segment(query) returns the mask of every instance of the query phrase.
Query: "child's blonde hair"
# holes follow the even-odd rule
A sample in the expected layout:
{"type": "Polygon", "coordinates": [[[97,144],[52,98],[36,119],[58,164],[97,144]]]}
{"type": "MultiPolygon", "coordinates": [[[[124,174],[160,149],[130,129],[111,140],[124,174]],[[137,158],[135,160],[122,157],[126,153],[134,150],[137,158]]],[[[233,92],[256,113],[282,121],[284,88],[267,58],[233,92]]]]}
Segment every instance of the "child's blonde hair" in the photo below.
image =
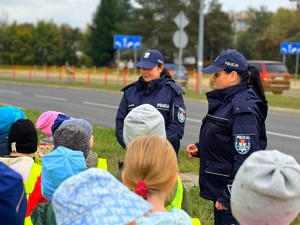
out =
{"type": "Polygon", "coordinates": [[[126,184],[130,189],[135,190],[137,184],[141,181],[145,183],[147,188],[147,194],[159,193],[163,191],[170,193],[174,185],[179,171],[178,166],[177,158],[174,150],[172,146],[169,141],[161,137],[157,136],[148,135],[146,136],[140,136],[134,139],[128,147],[125,158],[124,165],[123,177],[126,184]]]}

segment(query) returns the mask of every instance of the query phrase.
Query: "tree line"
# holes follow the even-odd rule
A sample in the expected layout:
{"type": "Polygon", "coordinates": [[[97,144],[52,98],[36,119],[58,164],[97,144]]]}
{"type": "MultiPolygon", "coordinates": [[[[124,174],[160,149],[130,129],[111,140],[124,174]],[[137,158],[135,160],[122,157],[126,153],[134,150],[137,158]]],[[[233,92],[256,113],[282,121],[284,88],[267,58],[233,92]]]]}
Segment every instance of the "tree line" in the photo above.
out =
{"type": "MultiPolygon", "coordinates": [[[[35,24],[13,22],[9,24],[5,21],[0,21],[0,64],[45,65],[63,65],[67,63],[71,65],[82,66],[112,66],[116,61],[116,52],[113,48],[113,38],[115,34],[134,35],[140,35],[142,39],[142,48],[138,53],[138,57],[145,50],[151,48],[159,49],[164,55],[167,61],[173,62],[178,53],[178,49],[173,45],[172,36],[178,29],[174,21],[175,16],[182,10],[188,18],[189,23],[185,30],[188,36],[189,41],[183,52],[183,57],[197,57],[198,41],[199,0],[181,0],[177,1],[169,0],[135,0],[134,6],[130,0],[101,0],[94,14],[92,23],[88,25],[84,31],[66,24],[58,25],[51,21],[39,21],[35,24]]],[[[283,61],[280,52],[280,42],[300,42],[300,8],[291,9],[281,8],[272,13],[262,6],[258,9],[248,8],[246,12],[246,18],[247,29],[240,31],[235,30],[233,21],[229,14],[222,10],[222,4],[217,0],[205,1],[204,28],[204,61],[208,62],[214,59],[222,50],[235,48],[243,53],[249,59],[265,59],[283,61]]],[[[123,59],[133,58],[133,50],[123,50],[121,55],[123,59]]],[[[289,68],[293,68],[295,61],[295,56],[288,56],[286,61],[289,68]]]]}

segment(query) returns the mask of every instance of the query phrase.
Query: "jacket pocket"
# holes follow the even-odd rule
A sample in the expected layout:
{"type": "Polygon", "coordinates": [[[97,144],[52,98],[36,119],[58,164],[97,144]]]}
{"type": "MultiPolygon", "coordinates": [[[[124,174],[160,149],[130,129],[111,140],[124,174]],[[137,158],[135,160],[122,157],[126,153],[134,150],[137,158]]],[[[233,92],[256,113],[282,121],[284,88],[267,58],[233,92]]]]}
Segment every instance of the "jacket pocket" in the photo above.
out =
{"type": "Polygon", "coordinates": [[[207,118],[208,126],[209,129],[213,130],[214,133],[226,134],[230,134],[231,132],[230,128],[229,127],[229,123],[228,119],[217,117],[209,115],[207,115],[206,118],[207,118]]]}
{"type": "Polygon", "coordinates": [[[230,177],[232,172],[232,170],[231,166],[219,163],[208,161],[206,165],[205,172],[205,173],[214,175],[219,176],[226,177],[230,177]]]}

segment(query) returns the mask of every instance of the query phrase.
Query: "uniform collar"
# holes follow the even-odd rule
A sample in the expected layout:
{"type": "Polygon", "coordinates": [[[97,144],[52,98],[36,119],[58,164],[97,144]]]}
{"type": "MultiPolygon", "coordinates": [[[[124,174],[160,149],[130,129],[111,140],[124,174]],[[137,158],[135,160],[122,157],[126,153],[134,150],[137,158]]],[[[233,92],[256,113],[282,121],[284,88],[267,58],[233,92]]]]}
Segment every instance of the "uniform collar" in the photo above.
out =
{"type": "Polygon", "coordinates": [[[162,76],[158,79],[152,80],[149,87],[148,86],[141,75],[139,78],[138,83],[138,88],[141,89],[145,89],[145,88],[151,91],[152,90],[159,88],[159,87],[163,86],[168,79],[165,75],[160,75],[162,76]]]}
{"type": "Polygon", "coordinates": [[[231,86],[228,87],[223,89],[214,90],[206,93],[207,98],[208,100],[212,98],[214,99],[218,99],[223,102],[225,102],[231,99],[233,95],[234,95],[239,92],[248,88],[248,86],[247,82],[241,82],[241,83],[231,86]]]}
{"type": "Polygon", "coordinates": [[[214,90],[206,93],[206,95],[209,105],[209,110],[215,110],[223,103],[231,101],[232,97],[237,93],[244,90],[248,89],[248,85],[247,82],[241,82],[241,83],[222,89],[214,90]]]}

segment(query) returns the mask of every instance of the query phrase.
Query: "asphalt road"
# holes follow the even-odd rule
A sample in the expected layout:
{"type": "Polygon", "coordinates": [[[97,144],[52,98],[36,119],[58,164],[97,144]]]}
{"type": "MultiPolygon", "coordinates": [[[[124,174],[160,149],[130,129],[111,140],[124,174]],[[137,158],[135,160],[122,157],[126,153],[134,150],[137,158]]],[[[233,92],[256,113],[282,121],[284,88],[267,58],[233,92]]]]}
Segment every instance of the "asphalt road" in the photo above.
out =
{"type": "MultiPolygon", "coordinates": [[[[115,124],[114,120],[120,100],[122,96],[122,92],[96,90],[38,86],[34,85],[24,85],[9,83],[0,83],[0,103],[12,105],[25,108],[34,109],[40,111],[54,110],[63,112],[71,116],[84,118],[94,124],[109,128],[114,128],[115,124]]],[[[277,149],[288,154],[293,155],[300,163],[300,111],[271,109],[266,122],[267,128],[268,144],[267,149],[277,149]]],[[[202,118],[205,116],[207,109],[207,103],[204,101],[190,100],[185,100],[187,111],[187,120],[185,134],[181,144],[183,148],[189,144],[197,141],[199,133],[202,118]]]]}

